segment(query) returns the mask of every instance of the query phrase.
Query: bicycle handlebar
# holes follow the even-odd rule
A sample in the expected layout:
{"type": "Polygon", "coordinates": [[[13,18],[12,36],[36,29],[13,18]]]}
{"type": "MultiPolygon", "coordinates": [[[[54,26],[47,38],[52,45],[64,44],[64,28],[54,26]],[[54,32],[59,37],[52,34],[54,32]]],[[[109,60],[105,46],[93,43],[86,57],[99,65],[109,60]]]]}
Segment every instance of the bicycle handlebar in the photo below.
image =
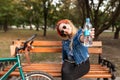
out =
{"type": "Polygon", "coordinates": [[[26,44],[34,39],[37,35],[38,34],[34,34],[34,35],[27,39],[24,43],[25,44],[26,44]]]}
{"type": "Polygon", "coordinates": [[[35,34],[29,38],[24,42],[23,41],[23,46],[18,49],[18,51],[21,50],[25,50],[26,46],[27,48],[27,42],[28,44],[31,40],[30,46],[33,42],[33,39],[38,35],[36,34],[35,34]]]}

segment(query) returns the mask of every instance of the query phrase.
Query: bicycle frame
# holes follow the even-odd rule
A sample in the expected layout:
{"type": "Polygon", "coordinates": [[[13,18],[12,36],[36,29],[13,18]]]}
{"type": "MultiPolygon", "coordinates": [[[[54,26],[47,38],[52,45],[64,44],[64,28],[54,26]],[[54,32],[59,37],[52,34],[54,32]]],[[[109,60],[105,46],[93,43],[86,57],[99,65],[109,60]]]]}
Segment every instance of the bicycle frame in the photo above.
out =
{"type": "Polygon", "coordinates": [[[11,73],[18,67],[20,74],[20,75],[22,78],[22,80],[25,80],[25,78],[22,68],[20,60],[20,54],[17,54],[16,57],[12,58],[0,58],[0,62],[10,61],[13,62],[17,62],[3,75],[0,79],[1,80],[6,80],[7,78],[10,74],[11,73]]]}
{"type": "Polygon", "coordinates": [[[16,50],[15,53],[16,51],[16,56],[13,58],[0,58],[0,62],[7,62],[5,61],[17,62],[3,75],[0,79],[1,80],[6,80],[7,78],[10,74],[11,73],[18,67],[20,74],[20,75],[22,79],[23,80],[25,80],[25,76],[22,69],[20,58],[19,50],[25,50],[26,49],[28,45],[26,44],[29,43],[31,41],[30,45],[32,45],[33,41],[33,40],[37,35],[38,34],[34,34],[34,35],[27,39],[23,44],[24,45],[20,47],[15,49],[16,50]]]}

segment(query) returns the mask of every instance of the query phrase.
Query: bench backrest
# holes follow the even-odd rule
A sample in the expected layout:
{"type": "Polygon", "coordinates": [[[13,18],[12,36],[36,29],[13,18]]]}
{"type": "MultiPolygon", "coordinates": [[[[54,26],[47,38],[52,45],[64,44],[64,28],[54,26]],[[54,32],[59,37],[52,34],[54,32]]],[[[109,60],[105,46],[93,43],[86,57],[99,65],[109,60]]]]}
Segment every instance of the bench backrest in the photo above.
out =
{"type": "MultiPolygon", "coordinates": [[[[62,42],[60,41],[34,41],[33,44],[34,48],[30,51],[32,52],[39,53],[61,53],[62,49],[62,42]]],[[[96,54],[101,54],[102,52],[102,42],[100,41],[94,41],[92,46],[88,48],[89,53],[96,54]]]]}
{"type": "MultiPolygon", "coordinates": [[[[44,54],[51,53],[53,54],[60,53],[62,52],[62,41],[34,41],[32,45],[35,47],[31,50],[29,51],[32,53],[44,53],[42,54],[46,53],[44,54]]],[[[93,41],[93,42],[92,46],[88,48],[89,53],[91,54],[96,54],[94,56],[96,56],[97,53],[98,58],[96,59],[98,60],[94,60],[98,62],[96,63],[99,63],[99,59],[101,54],[102,54],[102,42],[100,41],[93,41]]],[[[27,59],[27,57],[26,58],[29,64],[30,60],[31,59],[27,59]]],[[[18,41],[15,40],[14,43],[16,44],[18,41]]],[[[21,42],[24,42],[24,40],[21,40],[21,42]]],[[[93,62],[93,58],[92,56],[92,60],[93,62]]],[[[24,52],[23,50],[22,53],[24,52]]],[[[29,55],[25,55],[27,56],[29,55]]],[[[93,57],[95,58],[96,58],[96,57],[93,57]]]]}
{"type": "MultiPolygon", "coordinates": [[[[30,51],[30,52],[39,53],[61,53],[62,51],[62,41],[34,41],[32,45],[35,47],[31,50],[30,51]]],[[[88,48],[89,53],[92,54],[102,54],[102,42],[100,41],[93,41],[93,42],[92,46],[88,48]]],[[[15,43],[19,42],[15,40],[14,43],[15,43]]],[[[21,42],[24,42],[24,40],[21,40],[21,42]]]]}

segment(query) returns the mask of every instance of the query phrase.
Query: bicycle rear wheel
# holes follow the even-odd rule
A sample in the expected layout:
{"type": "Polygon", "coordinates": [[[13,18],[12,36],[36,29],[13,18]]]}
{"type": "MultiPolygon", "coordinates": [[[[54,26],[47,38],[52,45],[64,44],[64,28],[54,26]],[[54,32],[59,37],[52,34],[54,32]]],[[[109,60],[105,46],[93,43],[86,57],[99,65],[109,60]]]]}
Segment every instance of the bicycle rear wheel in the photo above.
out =
{"type": "MultiPolygon", "coordinates": [[[[26,73],[25,75],[25,79],[28,80],[55,80],[52,76],[47,73],[40,71],[34,71],[32,72],[26,73]]],[[[22,80],[20,76],[17,80],[22,80]]]]}

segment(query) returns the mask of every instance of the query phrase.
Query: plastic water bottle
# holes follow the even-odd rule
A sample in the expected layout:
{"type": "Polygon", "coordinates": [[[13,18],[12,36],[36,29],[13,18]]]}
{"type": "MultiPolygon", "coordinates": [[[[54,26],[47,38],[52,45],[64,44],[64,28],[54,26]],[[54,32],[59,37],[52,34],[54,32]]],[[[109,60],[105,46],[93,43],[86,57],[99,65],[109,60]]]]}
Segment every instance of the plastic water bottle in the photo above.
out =
{"type": "Polygon", "coordinates": [[[83,28],[84,38],[84,46],[89,47],[92,45],[92,37],[90,36],[90,32],[92,28],[92,24],[90,22],[90,18],[86,18],[86,21],[83,28]]]}

